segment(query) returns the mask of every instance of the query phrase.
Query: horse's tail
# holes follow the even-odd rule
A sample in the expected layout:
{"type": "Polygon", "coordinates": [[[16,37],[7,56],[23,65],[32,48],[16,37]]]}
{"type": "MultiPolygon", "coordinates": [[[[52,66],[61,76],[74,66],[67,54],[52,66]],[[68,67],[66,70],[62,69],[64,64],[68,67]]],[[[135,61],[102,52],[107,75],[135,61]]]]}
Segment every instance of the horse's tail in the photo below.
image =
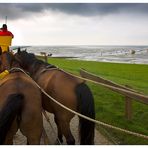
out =
{"type": "Polygon", "coordinates": [[[21,110],[23,105],[23,101],[24,95],[22,94],[13,94],[9,95],[5,104],[1,110],[0,113],[0,144],[4,144],[5,139],[13,121],[14,121],[15,117],[20,115],[21,114],[21,110]]]}
{"type": "MultiPolygon", "coordinates": [[[[76,88],[76,92],[78,100],[78,109],[80,113],[91,118],[95,119],[95,114],[94,101],[93,96],[90,90],[86,84],[84,83],[79,84],[76,88]]],[[[89,145],[94,144],[94,135],[95,123],[92,122],[80,117],[79,120],[79,130],[80,144],[85,145],[89,145]]]]}

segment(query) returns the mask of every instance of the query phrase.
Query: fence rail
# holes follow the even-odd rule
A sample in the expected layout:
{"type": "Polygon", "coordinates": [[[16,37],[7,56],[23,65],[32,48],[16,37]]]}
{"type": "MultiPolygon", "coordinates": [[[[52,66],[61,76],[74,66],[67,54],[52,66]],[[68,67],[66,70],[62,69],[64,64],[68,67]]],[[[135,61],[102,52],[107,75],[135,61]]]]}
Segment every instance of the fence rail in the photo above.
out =
{"type": "Polygon", "coordinates": [[[134,100],[144,104],[148,104],[148,96],[145,95],[140,92],[134,90],[130,88],[126,87],[122,85],[120,85],[111,81],[107,80],[103,78],[93,74],[83,69],[80,70],[80,75],[84,78],[86,78],[92,80],[101,84],[102,84],[102,83],[106,85],[103,85],[103,86],[109,89],[111,89],[111,90],[121,94],[125,96],[125,115],[129,121],[132,117],[132,100],[134,100]]]}

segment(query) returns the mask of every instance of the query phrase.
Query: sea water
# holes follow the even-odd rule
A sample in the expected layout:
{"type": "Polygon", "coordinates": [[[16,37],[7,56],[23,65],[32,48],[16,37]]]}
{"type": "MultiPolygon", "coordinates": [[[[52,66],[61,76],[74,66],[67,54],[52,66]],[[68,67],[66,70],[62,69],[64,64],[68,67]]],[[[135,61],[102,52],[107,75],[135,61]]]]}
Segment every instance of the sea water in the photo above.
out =
{"type": "Polygon", "coordinates": [[[41,54],[39,53],[44,52],[49,55],[52,54],[52,57],[63,57],[73,59],[73,58],[75,59],[91,61],[113,62],[116,63],[127,63],[144,64],[148,64],[148,46],[94,46],[88,46],[84,45],[82,46],[30,46],[26,47],[28,52],[32,52],[36,54],[41,54]]]}

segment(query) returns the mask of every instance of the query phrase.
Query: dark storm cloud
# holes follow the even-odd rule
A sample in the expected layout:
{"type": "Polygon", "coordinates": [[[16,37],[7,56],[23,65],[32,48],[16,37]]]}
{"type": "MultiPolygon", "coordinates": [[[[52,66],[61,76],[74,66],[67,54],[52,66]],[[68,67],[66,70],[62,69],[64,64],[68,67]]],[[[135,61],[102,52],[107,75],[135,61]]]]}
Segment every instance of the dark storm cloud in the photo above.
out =
{"type": "Polygon", "coordinates": [[[0,6],[0,17],[3,18],[4,16],[8,16],[10,20],[11,19],[17,19],[23,17],[32,16],[30,15],[35,15],[36,13],[40,13],[44,11],[44,10],[48,10],[58,12],[60,12],[72,15],[91,16],[102,15],[106,15],[116,13],[130,13],[146,15],[148,14],[148,5],[147,3],[143,4],[129,3],[105,3],[71,3],[67,4],[61,3],[45,3],[47,4],[41,3],[23,3],[17,4],[19,3],[9,4],[11,3],[5,4],[1,3],[0,6]]]}

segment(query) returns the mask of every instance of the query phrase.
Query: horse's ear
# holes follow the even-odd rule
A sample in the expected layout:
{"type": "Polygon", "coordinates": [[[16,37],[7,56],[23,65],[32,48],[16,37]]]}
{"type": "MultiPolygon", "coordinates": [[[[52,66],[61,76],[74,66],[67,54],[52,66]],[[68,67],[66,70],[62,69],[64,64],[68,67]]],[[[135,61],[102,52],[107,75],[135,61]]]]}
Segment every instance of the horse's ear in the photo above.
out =
{"type": "Polygon", "coordinates": [[[2,49],[0,45],[0,56],[2,53],[2,49]]]}
{"type": "Polygon", "coordinates": [[[20,53],[21,52],[20,47],[19,47],[17,51],[17,53],[20,53]]]}
{"type": "Polygon", "coordinates": [[[27,52],[27,48],[23,51],[27,52]]]}

